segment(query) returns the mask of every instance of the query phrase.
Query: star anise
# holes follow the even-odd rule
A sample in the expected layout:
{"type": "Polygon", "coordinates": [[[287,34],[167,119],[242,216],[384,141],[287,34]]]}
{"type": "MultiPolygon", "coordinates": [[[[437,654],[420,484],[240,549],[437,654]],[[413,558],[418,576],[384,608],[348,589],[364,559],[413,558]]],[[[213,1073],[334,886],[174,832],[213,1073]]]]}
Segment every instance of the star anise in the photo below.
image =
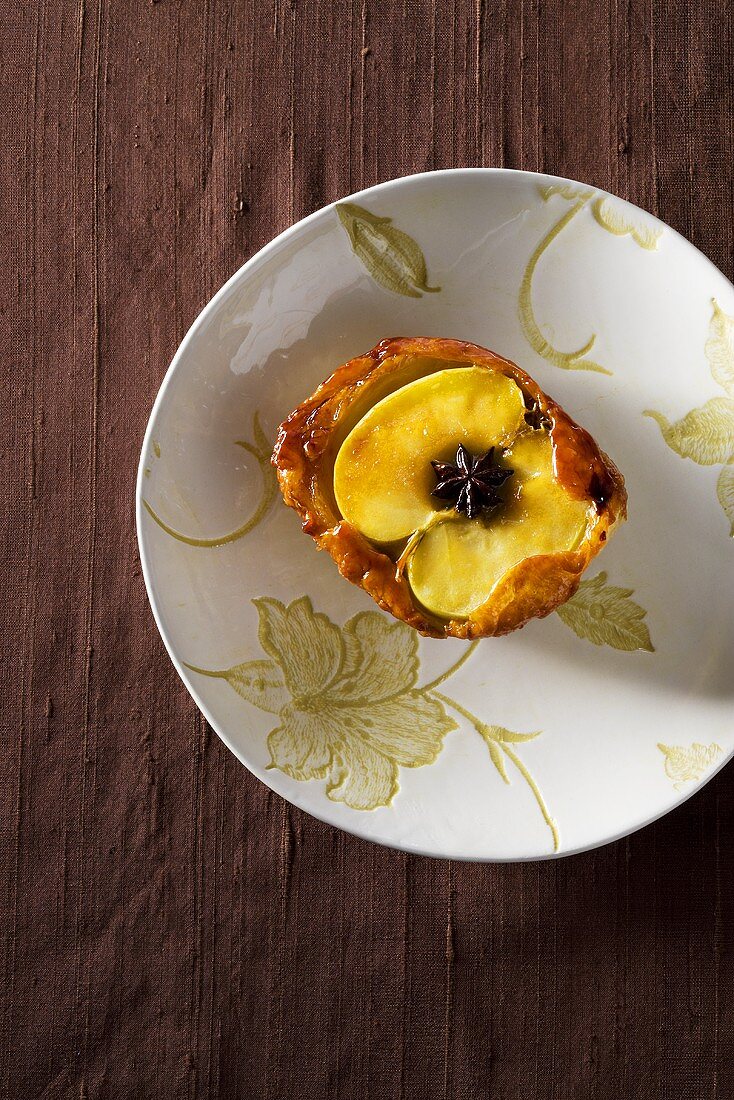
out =
{"type": "Polygon", "coordinates": [[[463,444],[459,444],[454,463],[435,461],[431,463],[438,481],[432,494],[440,499],[452,501],[457,512],[465,514],[469,518],[474,518],[484,511],[493,509],[503,502],[497,491],[515,471],[495,460],[496,447],[491,447],[482,457],[473,457],[463,444]]]}

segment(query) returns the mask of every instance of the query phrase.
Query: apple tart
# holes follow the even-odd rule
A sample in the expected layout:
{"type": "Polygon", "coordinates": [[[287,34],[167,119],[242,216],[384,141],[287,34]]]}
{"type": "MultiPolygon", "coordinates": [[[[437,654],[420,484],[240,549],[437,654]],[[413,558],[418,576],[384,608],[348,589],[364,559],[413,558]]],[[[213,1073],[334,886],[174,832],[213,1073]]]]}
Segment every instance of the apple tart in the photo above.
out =
{"type": "Polygon", "coordinates": [[[475,345],[445,338],[386,339],[371,351],[340,367],[281,424],[272,459],[285,502],[299,513],[304,531],[332,556],[343,576],[367,591],[380,606],[427,636],[468,638],[502,635],[548,614],[573,595],[585,569],[626,514],[626,494],[622,475],[592,439],[518,365],[475,345]]]}

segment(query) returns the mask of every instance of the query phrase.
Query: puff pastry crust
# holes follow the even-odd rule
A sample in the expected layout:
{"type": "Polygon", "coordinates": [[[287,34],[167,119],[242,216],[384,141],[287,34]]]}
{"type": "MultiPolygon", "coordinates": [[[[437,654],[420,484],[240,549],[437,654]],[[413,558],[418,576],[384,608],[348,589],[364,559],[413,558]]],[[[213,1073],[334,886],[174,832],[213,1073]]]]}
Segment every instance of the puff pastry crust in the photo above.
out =
{"type": "Polygon", "coordinates": [[[429,637],[474,638],[507,634],[535,618],[548,615],[573,595],[587,566],[604,545],[617,524],[626,517],[626,493],[621,473],[590,436],[517,365],[487,349],[457,340],[430,338],[387,338],[370,351],[342,365],[289,415],[280,428],[272,459],[284,501],[299,514],[304,532],[332,556],[342,576],[365,590],[385,610],[429,637]],[[570,496],[590,504],[587,532],[576,549],[527,557],[500,578],[487,600],[464,618],[442,619],[417,603],[407,579],[387,550],[369,541],[340,515],[334,495],[333,476],[336,457],[348,433],[378,401],[427,373],[472,365],[513,378],[522,392],[527,407],[547,425],[552,444],[554,477],[570,496]]]}

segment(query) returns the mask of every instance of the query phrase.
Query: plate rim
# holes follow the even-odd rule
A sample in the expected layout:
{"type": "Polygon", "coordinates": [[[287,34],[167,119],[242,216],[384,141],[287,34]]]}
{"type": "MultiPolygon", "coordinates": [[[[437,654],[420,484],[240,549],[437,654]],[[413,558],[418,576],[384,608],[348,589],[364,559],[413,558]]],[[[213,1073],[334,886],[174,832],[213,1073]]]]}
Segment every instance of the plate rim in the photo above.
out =
{"type": "Polygon", "coordinates": [[[188,328],[166,370],[150,410],[142,442],[135,487],[136,538],[146,592],[156,626],[172,664],[205,720],[227,748],[254,777],[285,802],[332,828],[362,840],[394,851],[427,858],[485,864],[509,864],[553,861],[595,850],[633,835],[676,810],[703,789],[734,757],[734,747],[698,782],[672,805],[636,824],[597,841],[565,850],[522,856],[491,856],[431,851],[410,842],[400,843],[369,835],[358,827],[335,822],[327,813],[302,804],[276,788],[268,775],[259,774],[215,719],[187,674],[163,623],[162,610],[155,594],[151,568],[145,550],[143,493],[145,486],[146,457],[152,446],[155,422],[165,402],[168,390],[178,369],[197,333],[233,287],[242,279],[270,260],[291,239],[307,227],[326,217],[338,204],[384,193],[397,186],[442,177],[510,177],[520,180],[542,182],[551,186],[562,184],[592,189],[626,203],[695,251],[717,278],[723,279],[734,292],[734,285],[712,260],[682,234],[655,215],[624,198],[593,184],[549,173],[497,167],[462,167],[432,170],[395,177],[341,197],[288,226],[242,264],[200,310],[188,328]]]}

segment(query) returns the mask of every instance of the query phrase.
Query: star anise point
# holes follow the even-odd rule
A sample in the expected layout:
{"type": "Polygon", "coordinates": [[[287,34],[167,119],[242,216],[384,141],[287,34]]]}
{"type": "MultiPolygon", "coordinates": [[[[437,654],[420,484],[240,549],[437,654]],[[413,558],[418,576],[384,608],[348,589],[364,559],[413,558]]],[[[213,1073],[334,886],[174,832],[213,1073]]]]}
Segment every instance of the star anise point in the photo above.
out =
{"type": "Polygon", "coordinates": [[[496,448],[492,447],[483,455],[474,457],[461,442],[457,449],[454,463],[431,461],[437,482],[431,494],[440,499],[453,502],[455,510],[471,519],[486,511],[492,510],[502,503],[498,490],[514,472],[495,459],[496,448]]]}

